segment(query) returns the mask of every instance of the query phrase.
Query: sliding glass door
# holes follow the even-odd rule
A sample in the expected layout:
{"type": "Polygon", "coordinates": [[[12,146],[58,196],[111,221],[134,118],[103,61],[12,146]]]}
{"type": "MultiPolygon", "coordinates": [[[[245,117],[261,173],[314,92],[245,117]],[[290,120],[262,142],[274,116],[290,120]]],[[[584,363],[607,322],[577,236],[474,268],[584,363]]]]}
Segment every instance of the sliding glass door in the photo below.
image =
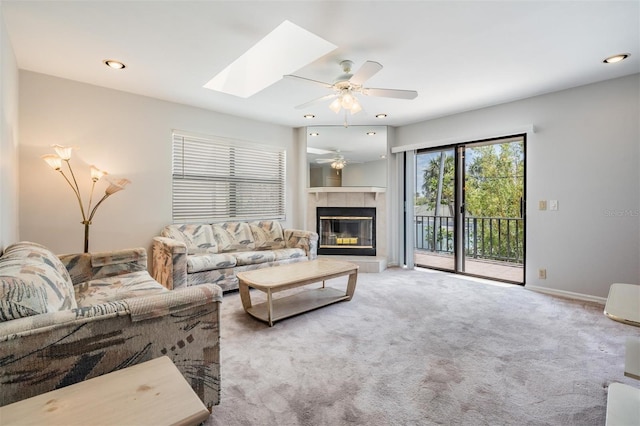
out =
{"type": "Polygon", "coordinates": [[[455,148],[440,150],[432,150],[420,152],[416,155],[415,180],[414,217],[415,239],[414,264],[444,270],[455,271],[455,167],[455,148]]]}
{"type": "Polygon", "coordinates": [[[451,147],[419,151],[416,156],[415,173],[414,224],[415,234],[414,264],[421,266],[518,283],[524,283],[525,229],[524,205],[525,201],[525,135],[460,144],[451,147]]]}

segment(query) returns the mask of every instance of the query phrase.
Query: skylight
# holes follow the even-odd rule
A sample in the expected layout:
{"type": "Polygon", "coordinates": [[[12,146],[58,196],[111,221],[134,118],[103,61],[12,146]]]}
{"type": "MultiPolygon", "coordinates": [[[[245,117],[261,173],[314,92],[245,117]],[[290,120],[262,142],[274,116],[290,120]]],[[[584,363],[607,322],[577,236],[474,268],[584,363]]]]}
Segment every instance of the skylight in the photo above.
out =
{"type": "Polygon", "coordinates": [[[213,90],[226,93],[240,97],[247,98],[280,80],[283,76],[294,72],[337,48],[335,45],[296,25],[286,20],[277,27],[207,83],[203,87],[213,90]]]}

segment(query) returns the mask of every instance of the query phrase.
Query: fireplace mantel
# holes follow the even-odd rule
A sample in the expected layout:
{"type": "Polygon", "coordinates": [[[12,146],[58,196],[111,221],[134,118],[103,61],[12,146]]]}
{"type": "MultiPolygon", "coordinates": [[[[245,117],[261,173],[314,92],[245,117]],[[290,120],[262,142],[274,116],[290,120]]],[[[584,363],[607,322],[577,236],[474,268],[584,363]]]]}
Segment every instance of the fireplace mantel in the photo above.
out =
{"type": "Polygon", "coordinates": [[[316,200],[318,200],[319,193],[372,193],[375,199],[377,200],[377,194],[386,192],[386,188],[378,187],[313,187],[307,189],[308,193],[312,193],[316,195],[316,200]]]}

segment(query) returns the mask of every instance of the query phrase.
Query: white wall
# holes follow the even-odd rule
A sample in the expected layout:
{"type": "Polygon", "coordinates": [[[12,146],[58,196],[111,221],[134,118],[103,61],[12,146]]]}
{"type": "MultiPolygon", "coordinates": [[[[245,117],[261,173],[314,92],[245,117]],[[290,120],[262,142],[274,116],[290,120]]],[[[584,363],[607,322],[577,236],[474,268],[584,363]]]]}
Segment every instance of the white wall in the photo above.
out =
{"type": "Polygon", "coordinates": [[[15,56],[6,29],[0,6],[0,254],[8,244],[18,241],[18,71],[15,56]]]}
{"type": "Polygon", "coordinates": [[[527,206],[526,284],[534,288],[606,298],[611,282],[640,283],[640,190],[640,143],[639,116],[640,74],[629,76],[470,112],[397,128],[395,146],[423,143],[425,147],[438,145],[438,141],[461,142],[529,124],[535,125],[535,132],[527,141],[527,206]],[[537,211],[538,200],[559,200],[559,211],[537,211]],[[547,280],[538,280],[538,268],[547,268],[547,280]]]}
{"type": "MultiPolygon", "coordinates": [[[[99,207],[91,227],[90,252],[141,246],[150,249],[152,237],[158,235],[164,225],[171,223],[171,130],[175,129],[285,147],[287,151],[287,227],[301,222],[297,208],[301,201],[296,182],[300,180],[297,162],[299,146],[294,129],[250,120],[26,71],[20,71],[20,239],[40,242],[57,253],[81,252],[83,248],[83,228],[78,204],[71,190],[60,175],[49,168],[40,156],[51,152],[51,144],[72,145],[79,148],[71,159],[83,196],[88,197],[90,179],[88,166],[93,164],[115,176],[129,178],[133,183],[108,199],[99,207]]],[[[106,183],[98,182],[96,196],[102,196],[106,183]]]]}
{"type": "Polygon", "coordinates": [[[363,163],[355,163],[349,164],[342,170],[342,186],[362,186],[387,187],[387,160],[380,160],[363,163]]]}

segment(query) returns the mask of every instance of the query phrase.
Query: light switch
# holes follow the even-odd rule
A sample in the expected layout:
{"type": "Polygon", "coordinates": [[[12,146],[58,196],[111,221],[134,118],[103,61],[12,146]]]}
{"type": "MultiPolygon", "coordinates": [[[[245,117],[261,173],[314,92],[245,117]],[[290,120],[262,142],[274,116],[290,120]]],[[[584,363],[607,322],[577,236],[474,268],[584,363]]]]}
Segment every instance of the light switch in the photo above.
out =
{"type": "Polygon", "coordinates": [[[547,208],[547,201],[545,200],[540,200],[539,203],[539,210],[546,210],[547,208]]]}
{"type": "Polygon", "coordinates": [[[558,210],[558,200],[549,200],[549,210],[556,211],[558,210]]]}

